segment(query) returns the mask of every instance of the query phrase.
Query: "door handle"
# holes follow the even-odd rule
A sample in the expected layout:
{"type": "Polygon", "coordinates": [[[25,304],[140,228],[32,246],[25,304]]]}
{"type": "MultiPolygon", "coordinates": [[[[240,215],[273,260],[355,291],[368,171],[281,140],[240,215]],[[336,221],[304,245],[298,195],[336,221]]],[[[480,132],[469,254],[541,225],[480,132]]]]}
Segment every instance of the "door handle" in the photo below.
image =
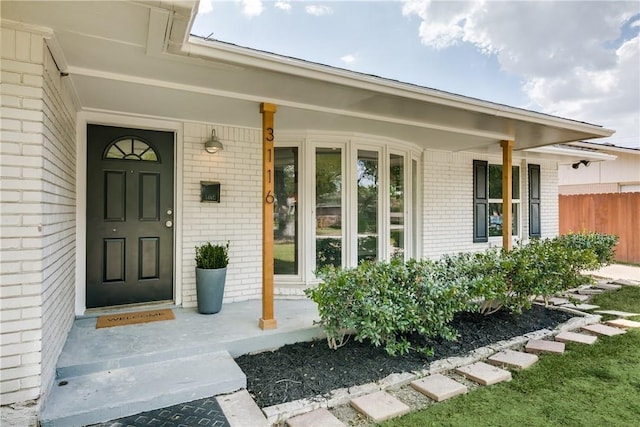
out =
{"type": "Polygon", "coordinates": [[[167,228],[171,228],[173,224],[171,220],[169,220],[165,222],[165,225],[167,228]]]}

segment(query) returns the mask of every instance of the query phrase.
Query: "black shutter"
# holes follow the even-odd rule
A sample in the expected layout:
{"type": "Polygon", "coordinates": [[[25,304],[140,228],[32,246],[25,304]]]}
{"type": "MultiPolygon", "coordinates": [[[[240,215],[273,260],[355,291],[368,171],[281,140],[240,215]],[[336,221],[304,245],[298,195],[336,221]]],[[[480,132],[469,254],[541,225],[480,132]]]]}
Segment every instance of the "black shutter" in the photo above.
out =
{"type": "Polygon", "coordinates": [[[528,167],[529,195],[529,236],[533,238],[537,238],[541,237],[541,206],[540,199],[541,201],[540,174],[540,165],[533,164],[529,164],[528,167]]]}
{"type": "Polygon", "coordinates": [[[488,161],[473,160],[473,167],[474,189],[474,229],[473,242],[488,242],[488,161]]]}

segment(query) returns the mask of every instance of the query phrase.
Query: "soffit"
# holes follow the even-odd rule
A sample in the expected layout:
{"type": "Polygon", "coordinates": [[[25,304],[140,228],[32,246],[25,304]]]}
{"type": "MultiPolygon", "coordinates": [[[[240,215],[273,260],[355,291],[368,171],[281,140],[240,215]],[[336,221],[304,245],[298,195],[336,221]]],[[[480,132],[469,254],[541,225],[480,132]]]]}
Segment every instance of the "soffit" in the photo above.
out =
{"type": "MultiPolygon", "coordinates": [[[[476,149],[495,145],[502,139],[516,139],[516,150],[590,138],[606,133],[591,126],[569,121],[559,123],[549,116],[549,124],[513,118],[511,108],[485,102],[482,108],[466,109],[449,102],[432,102],[378,90],[376,84],[366,88],[337,83],[324,78],[322,72],[308,75],[287,73],[280,66],[267,69],[253,64],[189,53],[168,53],[164,50],[173,27],[173,36],[189,20],[183,6],[177,15],[171,2],[2,2],[2,13],[4,18],[52,28],[64,57],[65,66],[83,109],[118,111],[135,114],[259,127],[260,119],[257,108],[259,102],[271,102],[279,106],[275,124],[280,128],[348,131],[380,135],[410,141],[424,147],[455,150],[476,149]]],[[[214,49],[200,48],[209,55],[214,49]]]]}

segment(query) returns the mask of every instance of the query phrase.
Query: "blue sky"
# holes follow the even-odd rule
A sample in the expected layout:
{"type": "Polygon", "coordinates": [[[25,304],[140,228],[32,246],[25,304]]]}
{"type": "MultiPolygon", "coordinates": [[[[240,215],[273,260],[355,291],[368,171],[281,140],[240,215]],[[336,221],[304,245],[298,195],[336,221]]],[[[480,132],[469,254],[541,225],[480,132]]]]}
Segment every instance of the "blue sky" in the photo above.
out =
{"type": "Polygon", "coordinates": [[[193,34],[258,49],[482,99],[589,122],[618,130],[612,138],[599,141],[640,148],[640,1],[445,1],[417,0],[395,1],[321,1],[201,0],[200,11],[192,29],[193,34]]]}

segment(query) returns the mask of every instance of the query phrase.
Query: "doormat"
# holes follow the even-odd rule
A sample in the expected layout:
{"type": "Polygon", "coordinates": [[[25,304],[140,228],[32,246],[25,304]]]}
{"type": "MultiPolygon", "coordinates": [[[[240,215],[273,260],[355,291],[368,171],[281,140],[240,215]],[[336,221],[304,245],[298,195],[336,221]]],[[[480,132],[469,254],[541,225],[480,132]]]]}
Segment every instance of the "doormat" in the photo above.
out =
{"type": "Polygon", "coordinates": [[[175,315],[171,309],[163,309],[159,310],[155,310],[109,315],[99,316],[96,325],[96,329],[118,326],[128,325],[167,320],[175,320],[175,315]]]}

